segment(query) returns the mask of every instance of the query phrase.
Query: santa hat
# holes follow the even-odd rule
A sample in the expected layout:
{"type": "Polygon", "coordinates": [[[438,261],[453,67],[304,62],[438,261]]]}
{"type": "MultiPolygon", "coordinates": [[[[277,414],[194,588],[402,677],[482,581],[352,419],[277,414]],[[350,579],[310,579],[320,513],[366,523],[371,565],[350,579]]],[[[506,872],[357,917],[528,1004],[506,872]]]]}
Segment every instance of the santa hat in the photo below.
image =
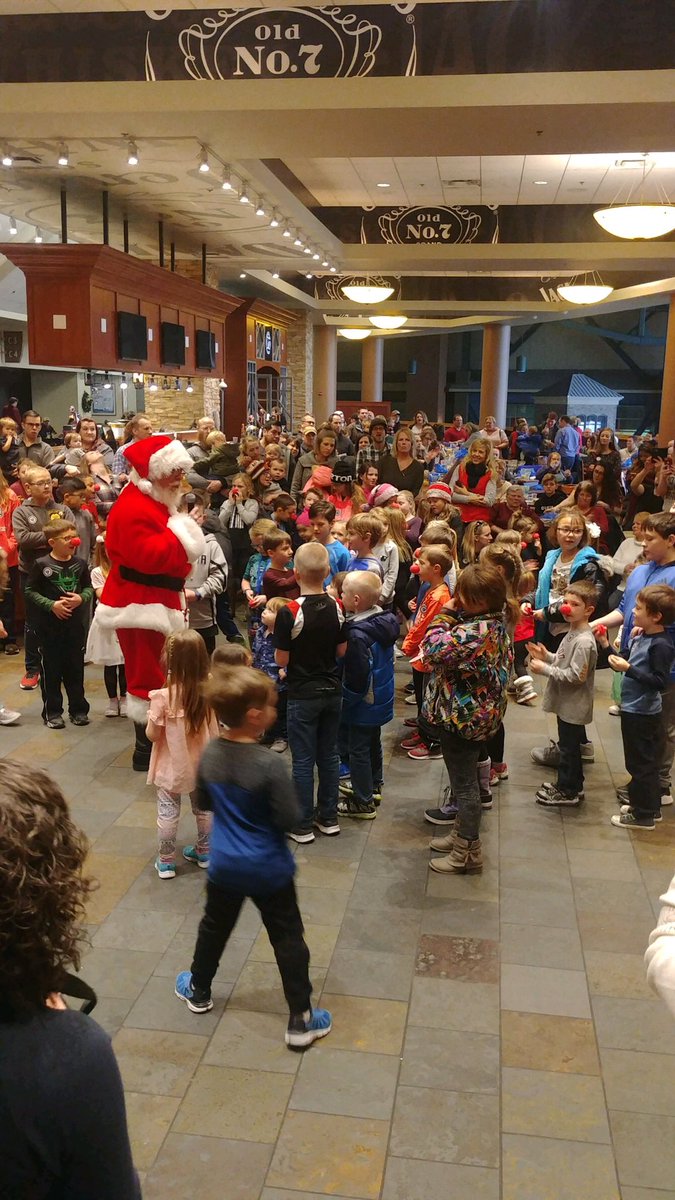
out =
{"type": "Polygon", "coordinates": [[[435,482],[428,489],[425,497],[427,500],[436,499],[440,499],[452,504],[453,495],[452,490],[447,484],[440,482],[435,482]]]}
{"type": "Polygon", "coordinates": [[[371,493],[370,498],[370,508],[386,506],[399,495],[398,489],[390,484],[383,483],[375,487],[371,493]]]}
{"type": "Polygon", "coordinates": [[[186,471],[192,468],[193,460],[181,442],[167,435],[151,435],[124,448],[123,453],[131,469],[130,475],[133,483],[145,494],[150,494],[154,484],[179,469],[186,471]]]}
{"type": "Polygon", "coordinates": [[[321,490],[330,488],[333,478],[333,472],[329,466],[317,466],[313,470],[309,480],[302,489],[303,493],[314,487],[321,490]]]}

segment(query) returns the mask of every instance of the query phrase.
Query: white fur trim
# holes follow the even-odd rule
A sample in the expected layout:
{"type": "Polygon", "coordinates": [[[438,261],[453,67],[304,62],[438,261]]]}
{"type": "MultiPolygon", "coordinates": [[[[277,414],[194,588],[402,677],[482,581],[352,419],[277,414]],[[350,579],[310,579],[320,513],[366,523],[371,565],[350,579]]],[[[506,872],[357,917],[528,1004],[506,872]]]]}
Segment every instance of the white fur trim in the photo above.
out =
{"type": "Polygon", "coordinates": [[[153,485],[151,480],[141,477],[138,473],[135,468],[131,468],[129,472],[130,481],[145,495],[152,495],[153,485]]]}
{"type": "Polygon", "coordinates": [[[171,443],[154,452],[150,457],[148,475],[151,480],[156,481],[166,477],[174,471],[180,469],[187,471],[193,468],[193,461],[187,450],[180,441],[174,439],[171,443]]]}
{"type": "Polygon", "coordinates": [[[146,725],[148,717],[149,707],[149,701],[143,698],[127,692],[127,717],[135,723],[146,725]]]}
{"type": "Polygon", "coordinates": [[[186,626],[184,611],[169,609],[159,603],[144,604],[134,603],[121,607],[113,607],[99,602],[96,609],[98,625],[106,629],[143,629],[155,631],[167,635],[183,630],[186,626]]]}
{"type": "Polygon", "coordinates": [[[180,542],[184,549],[190,563],[194,563],[200,556],[206,553],[206,541],[201,527],[190,517],[184,514],[173,514],[168,518],[167,526],[180,542]]]}

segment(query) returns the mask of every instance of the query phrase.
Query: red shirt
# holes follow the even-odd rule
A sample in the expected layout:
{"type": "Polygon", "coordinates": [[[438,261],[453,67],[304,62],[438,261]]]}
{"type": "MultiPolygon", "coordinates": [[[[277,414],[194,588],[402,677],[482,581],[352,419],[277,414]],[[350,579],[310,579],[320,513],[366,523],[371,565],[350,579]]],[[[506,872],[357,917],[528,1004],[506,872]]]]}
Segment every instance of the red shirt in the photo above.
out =
{"type": "Polygon", "coordinates": [[[268,600],[276,596],[280,596],[288,600],[296,600],[300,595],[300,588],[293,571],[275,569],[270,567],[264,572],[262,583],[262,592],[268,600]]]}
{"type": "Polygon", "coordinates": [[[444,441],[452,443],[461,442],[465,441],[469,435],[465,426],[458,428],[452,425],[446,428],[444,434],[444,441]]]}

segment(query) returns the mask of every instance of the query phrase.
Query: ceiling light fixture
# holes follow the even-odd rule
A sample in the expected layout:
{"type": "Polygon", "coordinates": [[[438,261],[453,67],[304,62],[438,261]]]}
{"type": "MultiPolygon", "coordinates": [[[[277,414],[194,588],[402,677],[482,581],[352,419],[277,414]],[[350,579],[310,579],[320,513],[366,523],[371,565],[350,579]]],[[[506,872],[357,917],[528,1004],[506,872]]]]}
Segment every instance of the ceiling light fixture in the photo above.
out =
{"type": "Polygon", "coordinates": [[[209,173],[210,169],[208,154],[206,147],[203,144],[200,149],[199,160],[199,171],[202,173],[209,173]]]}
{"type": "Polygon", "coordinates": [[[221,186],[223,190],[227,191],[231,191],[233,187],[231,180],[231,173],[229,167],[225,167],[224,174],[221,186]]]}
{"type": "Polygon", "coordinates": [[[104,377],[103,388],[106,390],[111,390],[112,386],[109,376],[109,372],[105,370],[104,377]]]}
{"type": "Polygon", "coordinates": [[[9,149],[5,148],[2,157],[2,165],[6,167],[11,167],[13,164],[13,157],[9,149]]]}
{"type": "Polygon", "coordinates": [[[69,154],[67,146],[65,144],[61,144],[57,162],[60,167],[67,167],[69,164],[69,154]]]}
{"type": "Polygon", "coordinates": [[[239,277],[241,278],[239,279],[245,279],[247,276],[245,272],[241,272],[239,277]]]}
{"type": "Polygon", "coordinates": [[[312,253],[311,249],[309,246],[305,246],[303,250],[303,253],[309,255],[312,253]]]}
{"type": "Polygon", "coordinates": [[[242,188],[241,193],[239,199],[240,203],[245,204],[250,203],[250,199],[247,193],[247,189],[248,185],[247,182],[242,180],[242,188]]]}
{"type": "Polygon", "coordinates": [[[312,255],[313,260],[317,261],[320,259],[320,255],[318,252],[314,252],[312,255]]]}
{"type": "Polygon", "coordinates": [[[340,335],[348,340],[360,341],[365,339],[370,336],[371,331],[366,328],[360,328],[352,327],[350,328],[339,328],[338,332],[340,335]]]}
{"type": "Polygon", "coordinates": [[[162,386],[163,390],[168,390],[170,385],[169,386],[169,381],[167,376],[165,375],[163,379],[162,386]]]}
{"type": "Polygon", "coordinates": [[[379,284],[370,282],[370,277],[366,276],[364,281],[360,282],[356,281],[341,285],[340,289],[347,298],[357,303],[374,304],[387,300],[394,293],[394,287],[390,286],[385,282],[379,284]]]}
{"type": "Polygon", "coordinates": [[[322,267],[324,267],[324,268],[329,266],[329,264],[328,260],[323,260],[322,263],[322,267]]]}
{"type": "Polygon", "coordinates": [[[274,279],[278,279],[279,277],[279,272],[275,272],[272,274],[272,278],[274,279]]]}
{"type": "Polygon", "coordinates": [[[404,316],[393,316],[382,315],[380,316],[372,316],[368,318],[371,324],[377,328],[385,330],[393,330],[399,328],[407,323],[408,318],[404,316]]]}
{"type": "Polygon", "coordinates": [[[378,182],[376,186],[381,189],[386,189],[390,187],[390,183],[386,182],[378,182]]]}
{"type": "Polygon", "coordinates": [[[675,229],[675,208],[661,187],[656,185],[661,198],[655,203],[644,202],[644,190],[648,165],[654,166],[646,153],[642,161],[642,172],[641,179],[632,184],[625,203],[596,210],[593,215],[598,224],[609,233],[614,236],[626,239],[650,239],[662,236],[675,229]],[[639,185],[639,197],[636,203],[630,203],[635,187],[639,185]]]}
{"type": "Polygon", "coordinates": [[[125,371],[123,372],[121,377],[120,386],[120,391],[126,391],[128,388],[128,384],[125,371]]]}
{"type": "Polygon", "coordinates": [[[578,273],[572,277],[568,283],[557,286],[556,290],[561,298],[571,303],[578,304],[591,304],[600,302],[613,292],[613,287],[604,284],[598,272],[594,270],[589,272],[578,273]]]}
{"type": "Polygon", "coordinates": [[[309,281],[310,280],[313,278],[313,274],[311,273],[306,273],[306,277],[309,281]]]}
{"type": "Polygon", "coordinates": [[[151,392],[158,392],[158,386],[154,374],[150,376],[150,380],[148,390],[151,392]]]}
{"type": "Polygon", "coordinates": [[[43,242],[43,238],[42,233],[40,229],[36,229],[34,239],[35,244],[40,244],[43,242]]]}
{"type": "Polygon", "coordinates": [[[283,231],[282,236],[285,238],[289,238],[292,236],[290,228],[286,226],[283,231]]]}
{"type": "Polygon", "coordinates": [[[293,245],[302,249],[303,243],[299,234],[300,233],[296,233],[296,236],[293,245]]]}
{"type": "Polygon", "coordinates": [[[333,273],[335,273],[337,269],[335,266],[331,266],[330,268],[330,272],[333,273]]]}
{"type": "Polygon", "coordinates": [[[276,210],[273,210],[270,221],[270,228],[277,228],[279,225],[279,221],[278,216],[276,210]]]}
{"type": "Polygon", "coordinates": [[[188,377],[187,385],[185,390],[187,394],[192,394],[194,390],[191,377],[188,377]]]}
{"type": "Polygon", "coordinates": [[[9,232],[10,236],[17,236],[18,232],[16,220],[12,215],[9,219],[9,232]]]}
{"type": "Polygon", "coordinates": [[[128,165],[135,166],[139,164],[139,156],[136,143],[133,139],[129,139],[128,144],[128,165]]]}
{"type": "Polygon", "coordinates": [[[262,199],[263,198],[259,198],[256,210],[256,217],[265,217],[265,211],[262,199]]]}
{"type": "Polygon", "coordinates": [[[533,182],[534,186],[546,186],[548,185],[548,181],[542,180],[534,180],[533,182]]]}

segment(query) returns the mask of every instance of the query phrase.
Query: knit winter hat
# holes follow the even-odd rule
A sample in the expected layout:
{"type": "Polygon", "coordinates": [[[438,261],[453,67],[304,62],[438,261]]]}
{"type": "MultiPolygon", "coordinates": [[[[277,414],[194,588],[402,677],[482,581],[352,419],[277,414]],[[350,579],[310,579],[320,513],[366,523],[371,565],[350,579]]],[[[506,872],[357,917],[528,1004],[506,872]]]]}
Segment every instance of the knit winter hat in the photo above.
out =
{"type": "Polygon", "coordinates": [[[131,479],[142,492],[150,493],[153,483],[163,479],[178,469],[185,471],[190,470],[193,464],[191,457],[181,442],[167,435],[159,434],[148,437],[124,447],[124,455],[131,469],[131,479]]]}
{"type": "Polygon", "coordinates": [[[247,472],[249,475],[252,481],[254,481],[258,479],[264,471],[268,469],[268,465],[265,461],[261,460],[251,464],[247,472]]]}
{"type": "Polygon", "coordinates": [[[427,490],[425,498],[429,500],[434,499],[441,499],[451,503],[453,498],[452,489],[446,484],[442,482],[435,482],[427,490]]]}
{"type": "Polygon", "coordinates": [[[332,478],[335,483],[345,484],[354,482],[355,476],[355,470],[354,459],[347,457],[339,457],[336,461],[332,471],[332,478]]]}
{"type": "Polygon", "coordinates": [[[390,484],[383,483],[376,486],[371,493],[370,498],[370,508],[387,506],[393,500],[398,497],[399,492],[397,488],[390,484]]]}
{"type": "Polygon", "coordinates": [[[303,488],[303,493],[307,491],[312,487],[316,487],[320,489],[326,489],[330,488],[333,478],[333,473],[330,467],[326,466],[318,466],[314,468],[308,481],[303,488]]]}

